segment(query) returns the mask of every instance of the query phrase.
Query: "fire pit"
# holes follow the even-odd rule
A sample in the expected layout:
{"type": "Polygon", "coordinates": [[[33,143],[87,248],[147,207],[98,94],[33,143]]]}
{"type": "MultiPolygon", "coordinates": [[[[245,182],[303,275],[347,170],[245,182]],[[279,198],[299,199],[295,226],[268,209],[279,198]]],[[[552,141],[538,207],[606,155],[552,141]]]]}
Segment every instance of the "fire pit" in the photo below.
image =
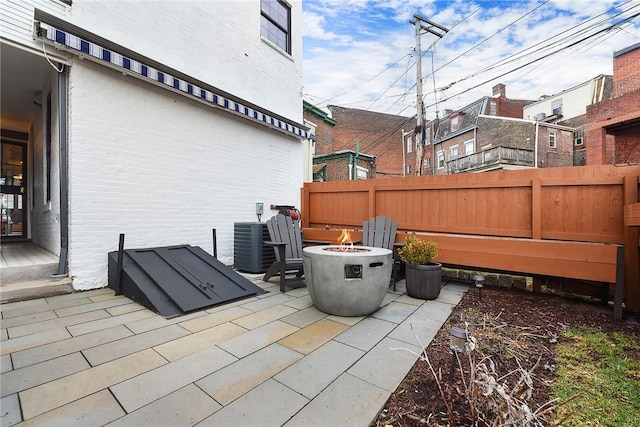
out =
{"type": "Polygon", "coordinates": [[[303,264],[307,289],[315,306],[322,311],[331,314],[342,316],[360,316],[370,314],[378,309],[386,293],[391,278],[392,258],[392,250],[372,247],[334,246],[311,246],[303,249],[303,264]]]}

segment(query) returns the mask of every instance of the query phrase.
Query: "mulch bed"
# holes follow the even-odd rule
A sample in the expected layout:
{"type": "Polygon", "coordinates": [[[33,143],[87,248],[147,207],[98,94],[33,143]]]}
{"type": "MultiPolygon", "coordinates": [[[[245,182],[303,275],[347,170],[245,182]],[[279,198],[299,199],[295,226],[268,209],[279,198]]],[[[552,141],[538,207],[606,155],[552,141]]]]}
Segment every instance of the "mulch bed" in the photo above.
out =
{"type": "MultiPolygon", "coordinates": [[[[464,393],[465,385],[460,369],[456,367],[453,381],[448,380],[452,357],[449,330],[453,326],[465,328],[478,340],[478,347],[484,355],[490,354],[497,373],[518,372],[519,365],[526,370],[533,370],[532,396],[526,400],[533,411],[550,401],[549,384],[553,383],[555,372],[555,346],[565,340],[561,335],[566,328],[583,325],[610,333],[621,331],[640,337],[640,327],[636,316],[622,321],[614,321],[612,309],[593,302],[546,293],[536,293],[515,289],[484,287],[480,298],[477,290],[469,289],[427,349],[428,359],[439,378],[442,390],[459,426],[472,425],[469,405],[464,393]]],[[[443,399],[431,370],[425,361],[419,360],[391,396],[373,424],[377,427],[392,426],[442,426],[451,425],[443,399]]],[[[463,354],[460,359],[466,383],[469,378],[469,359],[463,354]]],[[[518,375],[506,379],[511,384],[516,384],[518,375]]]]}

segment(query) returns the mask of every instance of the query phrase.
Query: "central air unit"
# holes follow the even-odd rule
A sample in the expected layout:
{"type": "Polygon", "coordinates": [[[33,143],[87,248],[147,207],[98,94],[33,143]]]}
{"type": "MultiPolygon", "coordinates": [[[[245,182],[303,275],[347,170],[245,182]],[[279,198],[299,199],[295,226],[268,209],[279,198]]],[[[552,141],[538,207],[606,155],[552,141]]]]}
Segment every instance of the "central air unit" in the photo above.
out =
{"type": "Polygon", "coordinates": [[[274,248],[264,244],[264,241],[269,241],[270,237],[265,223],[248,222],[234,223],[234,267],[238,270],[253,273],[264,273],[275,260],[274,248]]]}
{"type": "Polygon", "coordinates": [[[535,115],[535,120],[538,121],[543,120],[546,116],[547,115],[543,112],[541,113],[539,113],[535,115]]]}

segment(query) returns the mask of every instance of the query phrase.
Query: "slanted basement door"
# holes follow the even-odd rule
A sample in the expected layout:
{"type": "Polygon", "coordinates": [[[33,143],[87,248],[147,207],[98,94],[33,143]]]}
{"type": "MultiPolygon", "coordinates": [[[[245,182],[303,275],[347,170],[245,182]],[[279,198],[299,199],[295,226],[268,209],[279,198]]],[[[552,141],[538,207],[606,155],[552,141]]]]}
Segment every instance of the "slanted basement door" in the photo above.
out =
{"type": "MultiPolygon", "coordinates": [[[[119,292],[133,300],[165,317],[173,317],[197,310],[224,304],[233,301],[264,293],[265,291],[232,269],[223,264],[201,248],[188,245],[143,249],[129,249],[124,251],[122,271],[120,277],[119,292]]],[[[118,272],[117,265],[118,251],[109,253],[109,286],[118,292],[118,272]]]]}

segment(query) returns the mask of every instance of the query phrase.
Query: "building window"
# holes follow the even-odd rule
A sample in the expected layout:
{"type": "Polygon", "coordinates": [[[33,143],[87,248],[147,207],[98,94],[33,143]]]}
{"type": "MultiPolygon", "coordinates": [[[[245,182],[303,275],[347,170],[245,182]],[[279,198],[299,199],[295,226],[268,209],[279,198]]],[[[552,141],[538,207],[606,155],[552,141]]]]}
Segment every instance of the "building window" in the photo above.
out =
{"type": "Polygon", "coordinates": [[[549,147],[552,148],[556,148],[557,144],[556,141],[556,132],[549,132],[549,147]]]}
{"type": "Polygon", "coordinates": [[[413,142],[411,137],[410,136],[407,140],[406,145],[406,151],[407,153],[411,153],[413,150],[413,142]]]}
{"type": "Polygon", "coordinates": [[[412,169],[411,165],[407,165],[406,168],[406,174],[409,175],[412,173],[412,169]]]}
{"type": "Polygon", "coordinates": [[[429,157],[424,159],[424,167],[426,168],[430,168],[431,166],[431,158],[429,157]]]}
{"type": "Polygon", "coordinates": [[[429,145],[431,142],[431,129],[429,128],[425,128],[424,135],[425,145],[429,145]]]}
{"type": "Polygon", "coordinates": [[[458,145],[456,145],[451,147],[450,148],[450,158],[453,159],[457,158],[459,155],[458,145]]]}
{"type": "Polygon", "coordinates": [[[490,115],[495,116],[497,113],[497,108],[496,101],[491,101],[490,104],[490,115]]]}
{"type": "Polygon", "coordinates": [[[290,32],[291,24],[290,15],[291,9],[283,0],[261,0],[261,35],[273,43],[287,53],[291,54],[291,36],[290,32]]]}
{"type": "MultiPolygon", "coordinates": [[[[356,165],[356,175],[355,179],[367,179],[369,173],[368,169],[363,167],[359,166],[356,165]]],[[[353,180],[354,179],[353,174],[353,165],[349,163],[348,167],[349,173],[349,180],[353,180]]]]}
{"type": "Polygon", "coordinates": [[[562,114],[562,100],[561,98],[553,101],[552,102],[552,113],[556,115],[562,114]]]}
{"type": "Polygon", "coordinates": [[[442,151],[438,151],[437,156],[438,164],[437,168],[440,169],[444,168],[445,164],[445,159],[444,152],[442,151]]]}
{"type": "Polygon", "coordinates": [[[582,130],[575,131],[574,134],[574,144],[577,146],[582,146],[584,142],[584,138],[585,132],[583,128],[582,130]]]}
{"type": "Polygon", "coordinates": [[[459,121],[459,116],[454,116],[456,117],[452,117],[450,121],[450,131],[453,132],[458,130],[460,126],[459,121]]]}
{"type": "Polygon", "coordinates": [[[469,155],[474,153],[474,142],[473,140],[469,140],[464,143],[465,149],[465,155],[469,155]]]}

